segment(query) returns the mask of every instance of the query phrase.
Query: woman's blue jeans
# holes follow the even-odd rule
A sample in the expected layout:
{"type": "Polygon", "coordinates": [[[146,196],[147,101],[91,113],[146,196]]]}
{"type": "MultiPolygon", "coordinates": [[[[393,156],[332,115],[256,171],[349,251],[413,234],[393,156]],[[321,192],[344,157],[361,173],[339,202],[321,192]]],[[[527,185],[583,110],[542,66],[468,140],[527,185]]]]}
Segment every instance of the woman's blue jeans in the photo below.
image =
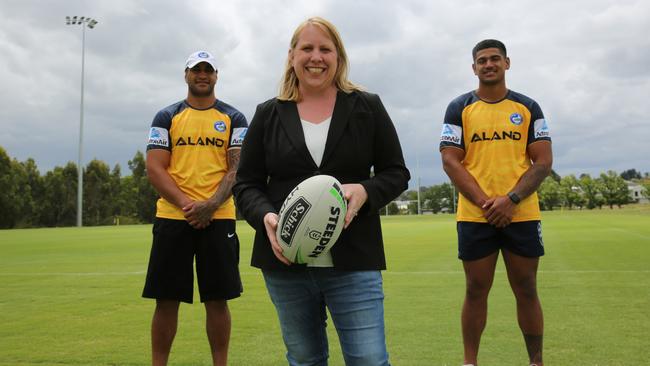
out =
{"type": "Polygon", "coordinates": [[[326,330],[327,308],[337,331],[344,359],[347,366],[384,366],[389,365],[385,339],[382,278],[380,271],[342,271],[331,268],[309,268],[300,272],[263,270],[266,286],[277,311],[284,341],[287,349],[287,359],[290,366],[316,366],[327,365],[328,355],[328,343],[326,330]]]}

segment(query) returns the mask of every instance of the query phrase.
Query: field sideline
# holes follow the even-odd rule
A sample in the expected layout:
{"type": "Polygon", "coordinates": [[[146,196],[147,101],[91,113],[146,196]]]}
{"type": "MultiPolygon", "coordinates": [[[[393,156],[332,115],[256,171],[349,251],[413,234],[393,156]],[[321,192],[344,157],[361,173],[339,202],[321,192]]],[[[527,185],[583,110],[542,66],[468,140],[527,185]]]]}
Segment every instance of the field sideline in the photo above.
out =
{"type": "MultiPolygon", "coordinates": [[[[147,365],[150,360],[149,330],[154,302],[140,298],[151,241],[151,225],[134,226],[9,230],[0,231],[0,365],[147,365]]],[[[544,240],[547,252],[540,265],[539,287],[546,323],[544,356],[546,365],[648,365],[646,350],[650,324],[650,205],[634,205],[623,209],[583,211],[556,211],[543,213],[544,240]]],[[[455,223],[451,215],[397,216],[382,219],[389,270],[384,272],[387,339],[392,364],[399,366],[456,366],[461,364],[462,354],[459,319],[464,287],[461,263],[456,258],[455,223]]],[[[241,245],[241,268],[245,291],[241,298],[230,302],[233,319],[230,365],[286,365],[284,351],[274,310],[267,294],[259,271],[249,266],[253,231],[245,222],[237,222],[241,245]]],[[[515,305],[500,261],[490,300],[488,323],[479,356],[482,365],[527,365],[524,344],[515,319],[515,305]]],[[[181,306],[179,328],[169,365],[210,365],[210,356],[204,330],[204,311],[199,303],[181,306]]],[[[335,331],[330,327],[330,365],[343,365],[335,331]]]]}

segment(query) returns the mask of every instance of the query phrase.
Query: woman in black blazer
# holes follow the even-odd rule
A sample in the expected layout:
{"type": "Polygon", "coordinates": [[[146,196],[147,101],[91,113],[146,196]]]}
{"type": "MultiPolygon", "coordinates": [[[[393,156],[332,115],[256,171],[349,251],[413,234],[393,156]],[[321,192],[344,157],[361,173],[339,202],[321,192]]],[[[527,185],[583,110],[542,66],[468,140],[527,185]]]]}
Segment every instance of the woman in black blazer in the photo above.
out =
{"type": "Polygon", "coordinates": [[[389,365],[384,333],[382,280],[380,270],[386,269],[379,215],[379,210],[406,189],[410,175],[405,165],[399,141],[393,124],[378,96],[364,91],[347,79],[347,56],[338,32],[332,24],[321,18],[310,18],[297,27],[292,39],[279,96],[258,105],[243,144],[234,192],[238,209],[256,231],[251,265],[262,269],[268,291],[277,310],[290,365],[327,364],[328,350],[325,328],[328,308],[338,333],[346,365],[389,365]],[[275,236],[279,210],[285,198],[296,185],[307,178],[321,174],[334,175],[342,184],[348,207],[344,229],[329,255],[319,262],[308,265],[291,264],[284,256],[275,236]]]}

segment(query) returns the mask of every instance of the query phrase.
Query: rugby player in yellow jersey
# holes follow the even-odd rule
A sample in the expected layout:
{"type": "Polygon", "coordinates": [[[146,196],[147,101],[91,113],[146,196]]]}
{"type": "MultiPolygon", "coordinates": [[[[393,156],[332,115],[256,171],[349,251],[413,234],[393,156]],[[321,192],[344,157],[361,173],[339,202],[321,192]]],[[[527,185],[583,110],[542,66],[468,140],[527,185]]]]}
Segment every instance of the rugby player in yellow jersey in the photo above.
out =
{"type": "Polygon", "coordinates": [[[493,281],[498,255],[502,253],[510,285],[516,298],[518,322],[523,335],[531,365],[542,366],[543,315],[537,292],[536,277],[539,259],[544,253],[541,231],[540,213],[536,190],[551,170],[552,152],[549,131],[541,109],[535,101],[506,87],[505,74],[511,65],[504,45],[499,40],[485,40],[478,43],[472,51],[474,72],[479,82],[478,89],[460,96],[450,103],[446,112],[440,143],[443,167],[460,193],[457,216],[458,256],[463,262],[466,281],[466,290],[461,319],[464,348],[464,364],[476,366],[481,335],[486,325],[488,295],[493,281]]]}
{"type": "Polygon", "coordinates": [[[152,123],[147,148],[146,166],[149,179],[159,194],[153,229],[153,241],[143,297],[157,299],[151,327],[153,365],[166,365],[177,328],[179,302],[193,303],[193,265],[196,257],[196,270],[200,296],[206,311],[206,329],[214,365],[226,365],[231,323],[227,300],[241,296],[242,286],[238,268],[239,242],[235,232],[235,209],[231,191],[239,162],[241,146],[247,130],[247,120],[238,110],[216,98],[214,90],[217,79],[217,70],[214,57],[206,51],[198,51],[189,56],[185,65],[185,80],[188,86],[187,99],[171,105],[158,112],[152,123]]]}

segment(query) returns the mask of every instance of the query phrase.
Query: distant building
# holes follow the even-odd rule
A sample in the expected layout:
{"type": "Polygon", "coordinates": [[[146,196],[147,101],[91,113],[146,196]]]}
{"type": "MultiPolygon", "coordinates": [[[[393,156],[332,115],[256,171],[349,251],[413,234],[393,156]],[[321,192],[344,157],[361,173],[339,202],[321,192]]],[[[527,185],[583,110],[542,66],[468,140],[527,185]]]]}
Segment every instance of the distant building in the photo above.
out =
{"type": "MultiPolygon", "coordinates": [[[[397,208],[401,211],[408,211],[408,209],[409,203],[412,201],[406,200],[394,200],[396,201],[392,201],[397,205],[397,208]]],[[[415,202],[417,202],[416,200],[415,202]]]]}
{"type": "Polygon", "coordinates": [[[628,188],[631,200],[634,202],[641,203],[650,203],[650,200],[647,199],[643,193],[644,193],[645,187],[639,183],[631,181],[626,181],[628,188]]]}

